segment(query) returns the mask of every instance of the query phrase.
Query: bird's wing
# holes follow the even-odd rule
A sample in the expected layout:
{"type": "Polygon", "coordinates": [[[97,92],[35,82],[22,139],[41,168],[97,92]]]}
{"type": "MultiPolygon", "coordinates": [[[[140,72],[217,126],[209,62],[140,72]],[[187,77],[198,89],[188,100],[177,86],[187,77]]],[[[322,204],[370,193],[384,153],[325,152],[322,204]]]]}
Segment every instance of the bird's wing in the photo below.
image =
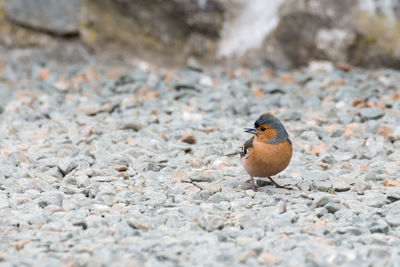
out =
{"type": "Polygon", "coordinates": [[[242,149],[240,154],[241,158],[245,157],[248,153],[248,149],[253,147],[254,136],[249,139],[243,144],[242,149]]]}

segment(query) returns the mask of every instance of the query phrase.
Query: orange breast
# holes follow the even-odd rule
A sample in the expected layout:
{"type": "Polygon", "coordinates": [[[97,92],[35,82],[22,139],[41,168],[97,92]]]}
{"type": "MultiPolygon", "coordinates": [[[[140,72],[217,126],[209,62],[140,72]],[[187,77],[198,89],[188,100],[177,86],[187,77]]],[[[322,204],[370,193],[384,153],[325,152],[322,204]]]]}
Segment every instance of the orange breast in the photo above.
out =
{"type": "Polygon", "coordinates": [[[250,149],[247,157],[242,157],[242,162],[245,169],[251,177],[267,177],[275,175],[284,170],[288,165],[291,159],[292,155],[292,145],[287,141],[277,144],[270,144],[263,142],[253,141],[253,148],[250,149]]]}

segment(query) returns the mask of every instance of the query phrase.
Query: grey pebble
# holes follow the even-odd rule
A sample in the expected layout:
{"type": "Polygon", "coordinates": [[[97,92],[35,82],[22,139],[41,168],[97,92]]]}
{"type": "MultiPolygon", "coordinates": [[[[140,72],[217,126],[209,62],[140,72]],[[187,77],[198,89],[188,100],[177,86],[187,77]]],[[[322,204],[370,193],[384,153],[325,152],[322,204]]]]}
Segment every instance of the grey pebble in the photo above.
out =
{"type": "Polygon", "coordinates": [[[219,203],[224,200],[224,199],[221,193],[219,192],[217,192],[208,199],[208,202],[217,203],[219,203]]]}
{"type": "Polygon", "coordinates": [[[344,208],[344,206],[340,204],[336,203],[329,203],[324,206],[324,208],[330,213],[334,213],[344,208]]]}
{"type": "Polygon", "coordinates": [[[399,227],[400,225],[400,215],[392,214],[388,214],[385,218],[386,222],[391,226],[394,227],[399,227]]]}
{"type": "Polygon", "coordinates": [[[302,191],[310,191],[312,186],[312,185],[309,181],[303,180],[301,181],[300,181],[297,183],[296,184],[300,189],[302,191]]]}
{"type": "Polygon", "coordinates": [[[390,229],[390,227],[384,220],[380,220],[376,222],[373,222],[369,227],[371,233],[388,233],[390,229]]]}
{"type": "Polygon", "coordinates": [[[359,195],[363,195],[366,190],[370,190],[372,188],[370,183],[365,182],[363,181],[359,181],[359,180],[355,182],[353,190],[359,195]]]}
{"type": "Polygon", "coordinates": [[[363,119],[368,120],[375,120],[380,118],[386,113],[379,108],[361,108],[359,111],[360,114],[363,119]]]}
{"type": "Polygon", "coordinates": [[[336,161],[347,161],[355,157],[355,154],[350,152],[335,152],[337,153],[333,153],[333,156],[336,161]]]}
{"type": "Polygon", "coordinates": [[[386,191],[386,195],[389,200],[393,202],[400,200],[400,188],[398,187],[394,187],[392,188],[387,188],[386,191]]]}
{"type": "Polygon", "coordinates": [[[213,181],[215,176],[214,175],[202,174],[194,174],[190,175],[191,182],[192,181],[197,182],[211,182],[213,181]]]}
{"type": "Polygon", "coordinates": [[[49,205],[55,205],[61,207],[63,202],[64,194],[60,192],[56,191],[52,191],[48,192],[43,192],[40,197],[36,201],[40,207],[44,208],[45,207],[49,205]]]}
{"type": "Polygon", "coordinates": [[[219,230],[223,229],[223,228],[225,224],[225,220],[223,217],[214,215],[210,215],[206,220],[206,222],[205,226],[208,231],[212,231],[217,229],[219,230]]]}
{"type": "Polygon", "coordinates": [[[73,159],[69,158],[64,158],[59,162],[57,166],[58,166],[59,170],[61,171],[63,175],[65,175],[72,171],[72,170],[78,166],[77,162],[73,159]]]}
{"type": "Polygon", "coordinates": [[[86,175],[80,175],[75,177],[76,185],[79,187],[86,187],[90,184],[89,177],[86,175]]]}
{"type": "Polygon", "coordinates": [[[350,185],[344,182],[335,182],[334,184],[333,182],[333,187],[336,193],[337,192],[344,192],[350,190],[350,185]]]}
{"type": "Polygon", "coordinates": [[[372,207],[379,208],[380,208],[384,205],[390,203],[386,196],[382,195],[374,195],[370,194],[364,201],[365,205],[372,207]]]}
{"type": "Polygon", "coordinates": [[[314,200],[315,198],[313,205],[318,208],[318,207],[322,207],[329,203],[333,202],[333,197],[331,195],[325,194],[322,194],[314,196],[314,200]]]}
{"type": "Polygon", "coordinates": [[[327,191],[333,188],[333,183],[331,182],[321,181],[317,181],[312,183],[312,188],[318,191],[325,192],[329,192],[327,191]]]}

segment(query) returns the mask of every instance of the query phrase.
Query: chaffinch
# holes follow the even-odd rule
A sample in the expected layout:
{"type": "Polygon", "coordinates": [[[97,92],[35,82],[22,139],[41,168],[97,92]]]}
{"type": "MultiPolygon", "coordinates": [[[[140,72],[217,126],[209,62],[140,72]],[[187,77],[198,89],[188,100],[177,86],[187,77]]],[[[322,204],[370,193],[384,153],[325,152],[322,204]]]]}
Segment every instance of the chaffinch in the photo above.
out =
{"type": "Polygon", "coordinates": [[[249,127],[244,129],[246,133],[255,134],[243,144],[240,155],[243,166],[250,176],[253,189],[256,192],[256,186],[253,177],[265,177],[269,178],[276,188],[292,189],[287,185],[279,185],[270,177],[277,174],[285,169],[288,165],[292,156],[292,144],[288,136],[288,134],[281,122],[271,114],[265,113],[260,116],[255,122],[253,127],[249,127]]]}

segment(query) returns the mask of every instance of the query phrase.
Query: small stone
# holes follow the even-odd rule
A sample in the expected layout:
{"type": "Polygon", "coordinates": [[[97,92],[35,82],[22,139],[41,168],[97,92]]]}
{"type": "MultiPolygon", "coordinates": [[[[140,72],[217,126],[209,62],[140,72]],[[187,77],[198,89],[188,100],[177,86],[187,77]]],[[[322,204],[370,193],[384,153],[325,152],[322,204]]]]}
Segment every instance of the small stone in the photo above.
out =
{"type": "Polygon", "coordinates": [[[384,233],[384,234],[388,233],[390,228],[388,224],[383,220],[379,220],[378,222],[375,222],[370,225],[370,232],[373,233],[384,233]]]}
{"type": "Polygon", "coordinates": [[[158,164],[151,162],[149,162],[146,167],[146,170],[151,171],[158,172],[162,169],[161,168],[158,164]]]}
{"type": "Polygon", "coordinates": [[[344,206],[340,204],[336,203],[329,203],[324,206],[328,212],[333,214],[334,213],[343,208],[344,208],[344,206]]]}
{"type": "Polygon", "coordinates": [[[224,200],[222,194],[219,192],[217,192],[208,199],[208,202],[215,203],[219,203],[224,200]]]}
{"type": "Polygon", "coordinates": [[[147,225],[137,221],[135,218],[129,218],[127,221],[128,225],[133,228],[136,229],[147,231],[149,231],[151,228],[151,226],[147,225]]]}
{"type": "Polygon", "coordinates": [[[287,202],[285,201],[280,201],[277,206],[278,213],[281,214],[285,213],[287,210],[287,202]]]}
{"type": "Polygon", "coordinates": [[[329,203],[330,203],[334,200],[333,199],[331,196],[327,195],[324,195],[320,197],[315,199],[314,203],[313,205],[318,208],[318,207],[322,207],[329,203]]]}
{"type": "Polygon", "coordinates": [[[262,187],[269,185],[272,185],[272,182],[268,179],[255,179],[255,182],[257,186],[262,187]]]}
{"type": "Polygon", "coordinates": [[[213,194],[221,191],[221,187],[220,185],[216,183],[200,182],[193,182],[194,185],[202,189],[203,190],[207,190],[213,194]]]}
{"type": "Polygon", "coordinates": [[[371,184],[367,183],[363,181],[357,181],[354,185],[353,190],[359,195],[363,195],[365,191],[370,190],[372,188],[371,184]]]}
{"type": "Polygon", "coordinates": [[[254,198],[256,194],[257,193],[253,191],[255,190],[246,190],[245,192],[246,196],[251,197],[249,198],[254,198]]]}
{"type": "Polygon", "coordinates": [[[107,111],[110,109],[111,105],[108,103],[102,105],[100,104],[95,103],[93,104],[88,104],[84,106],[79,108],[79,111],[89,116],[93,116],[99,113],[107,111]]]}
{"type": "Polygon", "coordinates": [[[191,113],[186,111],[182,113],[182,118],[183,120],[187,120],[192,121],[199,122],[203,120],[203,118],[202,114],[196,113],[191,113]]]}
{"type": "Polygon", "coordinates": [[[400,215],[398,215],[388,214],[385,218],[386,221],[390,226],[395,227],[399,227],[400,225],[400,215]]]}
{"type": "Polygon", "coordinates": [[[354,158],[355,156],[355,154],[350,152],[337,152],[333,154],[334,159],[337,161],[347,161],[354,158]]]}
{"type": "Polygon", "coordinates": [[[335,163],[336,162],[335,158],[331,155],[324,155],[326,156],[322,157],[320,161],[323,163],[329,164],[331,165],[335,163]]]}
{"type": "Polygon", "coordinates": [[[326,208],[322,207],[318,207],[320,208],[316,208],[314,211],[318,218],[320,218],[326,214],[327,212],[326,208]]]}
{"type": "Polygon", "coordinates": [[[58,168],[62,173],[64,176],[70,172],[79,165],[74,161],[75,160],[68,158],[64,158],[66,159],[62,159],[57,166],[58,166],[58,168]]]}
{"type": "Polygon", "coordinates": [[[137,132],[138,131],[143,128],[143,124],[136,119],[132,119],[128,120],[124,120],[121,128],[125,130],[133,130],[137,132]]]}
{"type": "Polygon", "coordinates": [[[375,120],[380,118],[384,116],[385,113],[379,108],[375,108],[375,107],[373,108],[363,108],[359,109],[359,114],[361,115],[362,119],[367,120],[375,120]]]}
{"type": "Polygon", "coordinates": [[[202,158],[198,157],[193,157],[192,160],[192,166],[195,168],[199,168],[203,166],[203,162],[202,158]]]}
{"type": "Polygon", "coordinates": [[[247,250],[245,251],[241,254],[239,256],[237,260],[241,263],[246,262],[247,259],[256,257],[257,255],[257,253],[253,250],[247,250]]]}
{"type": "Polygon", "coordinates": [[[260,254],[258,258],[257,259],[260,263],[265,264],[275,264],[279,261],[276,257],[271,254],[267,252],[263,252],[265,253],[260,254]]]}
{"type": "Polygon", "coordinates": [[[349,184],[348,184],[344,182],[338,182],[333,184],[333,187],[336,192],[344,192],[350,190],[350,188],[349,184]]]}
{"type": "Polygon", "coordinates": [[[212,182],[213,180],[213,176],[208,174],[198,173],[194,173],[194,174],[190,176],[190,180],[196,182],[212,182]]]}
{"type": "Polygon", "coordinates": [[[387,188],[386,191],[386,195],[389,200],[393,202],[400,200],[400,188],[396,187],[392,187],[394,188],[387,188]]]}
{"type": "Polygon", "coordinates": [[[200,191],[199,195],[202,200],[207,200],[210,196],[211,195],[209,191],[207,190],[203,190],[201,191],[200,191]]]}
{"type": "Polygon", "coordinates": [[[108,212],[110,211],[110,207],[106,205],[96,204],[95,204],[92,206],[93,210],[94,210],[101,213],[108,212]]]}
{"type": "Polygon", "coordinates": [[[387,197],[381,194],[377,195],[372,195],[367,198],[363,201],[365,205],[370,206],[368,207],[380,208],[384,205],[390,203],[390,202],[387,198],[387,197]]]}
{"type": "Polygon", "coordinates": [[[392,129],[389,125],[383,124],[382,124],[378,126],[377,130],[377,134],[384,137],[385,138],[387,138],[393,134],[393,130],[392,129]]]}
{"type": "Polygon", "coordinates": [[[112,168],[119,172],[123,172],[128,170],[129,167],[125,165],[118,164],[114,164],[113,166],[112,164],[112,168]]]}
{"type": "Polygon", "coordinates": [[[331,182],[319,181],[315,181],[317,182],[313,182],[312,185],[313,189],[317,190],[318,191],[324,192],[328,192],[328,189],[329,190],[333,187],[331,182]]]}
{"type": "Polygon", "coordinates": [[[217,160],[215,161],[214,161],[212,166],[215,168],[220,169],[230,166],[229,165],[227,162],[221,160],[217,160]]]}
{"type": "Polygon", "coordinates": [[[185,143],[192,144],[196,144],[196,139],[194,134],[190,132],[186,132],[180,139],[180,141],[185,143]]]}
{"type": "Polygon", "coordinates": [[[171,177],[176,181],[178,182],[185,183],[190,183],[192,181],[188,176],[185,171],[181,169],[176,169],[178,170],[175,170],[171,177]]]}
{"type": "Polygon", "coordinates": [[[305,191],[310,191],[311,189],[311,184],[310,182],[306,180],[301,180],[303,181],[299,181],[299,182],[295,184],[300,188],[300,190],[304,192],[305,191]]]}
{"type": "Polygon", "coordinates": [[[220,216],[215,215],[211,215],[207,217],[206,224],[205,226],[207,231],[220,230],[224,228],[225,220],[226,219],[220,216]]]}
{"type": "Polygon", "coordinates": [[[198,187],[194,185],[190,185],[190,186],[186,188],[186,193],[188,194],[193,193],[197,193],[201,191],[202,190],[198,187]]]}
{"type": "Polygon", "coordinates": [[[340,227],[337,229],[337,233],[341,234],[345,234],[347,233],[352,235],[356,235],[357,236],[362,234],[362,232],[359,228],[351,227],[340,227]]]}
{"type": "Polygon", "coordinates": [[[326,222],[322,220],[318,221],[313,224],[317,226],[322,226],[326,225],[326,222]]]}
{"type": "Polygon", "coordinates": [[[385,165],[385,173],[391,176],[395,175],[400,172],[400,161],[396,161],[394,162],[389,162],[386,164],[385,165]]]}
{"type": "Polygon", "coordinates": [[[52,191],[50,192],[43,192],[40,197],[37,201],[39,206],[43,208],[49,205],[55,205],[61,207],[63,202],[64,194],[60,192],[56,191],[52,191]]]}
{"type": "Polygon", "coordinates": [[[384,179],[384,186],[391,187],[398,187],[400,186],[400,182],[396,180],[388,179],[384,179]]]}

